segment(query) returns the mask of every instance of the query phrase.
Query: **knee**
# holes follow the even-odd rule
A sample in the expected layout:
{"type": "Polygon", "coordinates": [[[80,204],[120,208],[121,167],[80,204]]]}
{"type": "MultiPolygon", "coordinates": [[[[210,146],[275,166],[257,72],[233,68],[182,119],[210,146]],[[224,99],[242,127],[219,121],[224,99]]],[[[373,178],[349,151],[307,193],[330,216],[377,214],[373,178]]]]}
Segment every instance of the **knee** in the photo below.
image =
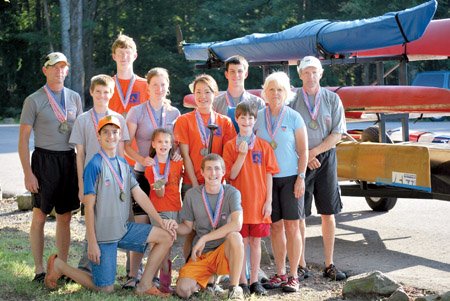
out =
{"type": "Polygon", "coordinates": [[[285,221],[285,225],[284,226],[286,230],[287,233],[292,234],[299,232],[299,225],[298,220],[294,220],[296,221],[285,221]]]}
{"type": "Polygon", "coordinates": [[[182,280],[179,280],[176,286],[176,293],[180,298],[187,299],[195,292],[195,289],[191,287],[191,286],[184,283],[183,282],[182,280]]]}
{"type": "Polygon", "coordinates": [[[253,249],[255,249],[260,248],[261,242],[261,238],[257,237],[250,237],[249,242],[250,247],[253,249]]]}
{"type": "Polygon", "coordinates": [[[71,212],[66,212],[68,213],[61,214],[57,214],[56,217],[57,223],[62,224],[66,224],[66,225],[70,224],[71,219],[72,215],[71,212]]]}
{"type": "Polygon", "coordinates": [[[235,247],[239,247],[244,248],[243,239],[240,233],[238,232],[230,232],[226,237],[226,242],[231,245],[235,247]]]}
{"type": "Polygon", "coordinates": [[[279,222],[273,223],[272,222],[271,229],[272,234],[281,234],[279,233],[284,232],[284,226],[282,221],[277,221],[279,222]]]}

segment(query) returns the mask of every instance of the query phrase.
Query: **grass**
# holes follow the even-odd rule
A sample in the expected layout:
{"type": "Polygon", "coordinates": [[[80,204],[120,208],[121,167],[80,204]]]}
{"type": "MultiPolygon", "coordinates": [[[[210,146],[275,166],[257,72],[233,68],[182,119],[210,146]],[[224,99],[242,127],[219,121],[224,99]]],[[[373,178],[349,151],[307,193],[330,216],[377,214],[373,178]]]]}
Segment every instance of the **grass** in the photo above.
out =
{"type": "MultiPolygon", "coordinates": [[[[34,276],[34,267],[29,247],[28,237],[28,233],[12,228],[3,228],[0,232],[0,284],[0,300],[43,300],[47,301],[58,300],[84,300],[101,301],[124,300],[158,300],[158,298],[140,297],[134,296],[132,292],[121,290],[119,283],[115,284],[116,292],[111,294],[100,293],[87,290],[76,284],[61,284],[56,291],[47,290],[40,284],[31,283],[31,280],[34,276]]],[[[73,254],[81,254],[81,244],[72,244],[70,252],[72,255],[69,259],[70,264],[75,266],[78,263],[79,255],[73,256],[73,254]]],[[[53,238],[46,238],[45,245],[46,247],[45,258],[56,251],[53,238]]],[[[118,275],[124,275],[124,268],[120,265],[118,275]]],[[[180,300],[177,298],[173,297],[164,300],[180,300]]]]}

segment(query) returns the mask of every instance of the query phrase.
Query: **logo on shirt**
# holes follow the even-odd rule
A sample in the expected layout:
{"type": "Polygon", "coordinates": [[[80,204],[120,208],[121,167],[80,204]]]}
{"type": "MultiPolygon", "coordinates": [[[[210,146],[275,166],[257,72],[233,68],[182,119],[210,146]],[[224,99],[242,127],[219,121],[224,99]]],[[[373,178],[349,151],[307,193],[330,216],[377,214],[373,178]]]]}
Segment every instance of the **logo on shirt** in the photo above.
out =
{"type": "Polygon", "coordinates": [[[105,183],[105,186],[108,187],[112,184],[111,183],[110,179],[107,178],[104,183],[105,183]]]}
{"type": "Polygon", "coordinates": [[[131,103],[135,104],[139,103],[140,96],[140,92],[134,92],[136,93],[132,93],[130,96],[129,103],[131,103]]]}
{"type": "Polygon", "coordinates": [[[283,125],[282,124],[281,129],[284,133],[287,129],[287,126],[283,125]]]}
{"type": "Polygon", "coordinates": [[[215,136],[221,136],[222,134],[222,130],[220,126],[215,130],[214,135],[215,136]]]}
{"type": "Polygon", "coordinates": [[[262,162],[262,152],[257,150],[256,151],[252,151],[252,162],[256,164],[261,164],[262,162]]]}

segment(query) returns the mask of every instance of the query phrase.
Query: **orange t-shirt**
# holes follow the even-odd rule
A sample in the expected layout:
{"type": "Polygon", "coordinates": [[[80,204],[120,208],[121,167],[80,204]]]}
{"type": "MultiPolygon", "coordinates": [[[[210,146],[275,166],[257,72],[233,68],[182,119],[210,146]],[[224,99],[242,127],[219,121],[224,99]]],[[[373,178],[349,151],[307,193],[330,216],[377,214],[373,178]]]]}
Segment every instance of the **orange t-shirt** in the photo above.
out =
{"type": "MultiPolygon", "coordinates": [[[[112,110],[123,115],[126,119],[126,114],[132,107],[144,102],[148,99],[147,81],[143,78],[136,75],[136,79],[133,85],[129,101],[125,109],[120,98],[117,85],[115,86],[113,95],[109,102],[108,107],[112,110]]],[[[129,86],[130,80],[118,79],[122,91],[125,98],[129,86]]],[[[134,160],[126,156],[126,159],[129,165],[133,167],[135,164],[134,160]]],[[[132,148],[137,151],[137,145],[134,139],[132,143],[132,148]]]]}
{"type": "MultiPolygon", "coordinates": [[[[236,179],[230,181],[230,184],[236,188],[241,192],[241,199],[243,211],[243,224],[252,224],[271,223],[270,217],[265,219],[263,216],[262,211],[266,198],[267,193],[272,193],[272,191],[267,191],[266,175],[269,173],[273,175],[279,172],[279,168],[274,151],[268,142],[256,136],[255,143],[253,149],[248,151],[242,167],[236,179]]],[[[231,168],[238,157],[238,153],[236,143],[237,137],[226,143],[224,148],[223,155],[227,170],[226,178],[229,179],[231,168]]]]}
{"type": "MultiPolygon", "coordinates": [[[[155,190],[151,189],[149,197],[156,210],[159,212],[168,211],[180,211],[182,205],[181,201],[180,186],[181,177],[183,172],[183,161],[175,161],[177,162],[171,160],[170,165],[168,180],[165,186],[165,190],[164,197],[160,198],[157,196],[155,190]]],[[[155,182],[153,170],[152,166],[148,166],[145,170],[145,175],[150,185],[153,185],[155,182]]],[[[164,174],[164,170],[166,163],[159,163],[159,170],[161,175],[164,174]]]]}
{"type": "MultiPolygon", "coordinates": [[[[189,155],[194,167],[196,177],[199,184],[204,184],[204,179],[201,173],[201,162],[203,158],[201,154],[201,149],[209,146],[207,145],[203,145],[197,123],[194,111],[181,115],[177,120],[174,127],[175,140],[179,143],[189,145],[189,155]]],[[[224,144],[236,136],[236,132],[230,118],[215,112],[212,113],[215,115],[215,123],[219,128],[214,133],[212,152],[222,156],[224,144]]],[[[192,184],[186,171],[182,180],[184,184],[192,184]]],[[[210,115],[202,115],[202,119],[206,128],[210,115]]]]}

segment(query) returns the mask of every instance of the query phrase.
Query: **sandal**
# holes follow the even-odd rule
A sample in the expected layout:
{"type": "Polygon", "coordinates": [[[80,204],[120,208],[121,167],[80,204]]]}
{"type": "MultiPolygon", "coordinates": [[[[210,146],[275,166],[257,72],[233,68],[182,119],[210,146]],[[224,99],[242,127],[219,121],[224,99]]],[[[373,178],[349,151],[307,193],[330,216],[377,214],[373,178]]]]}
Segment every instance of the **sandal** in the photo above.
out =
{"type": "Polygon", "coordinates": [[[126,282],[122,285],[122,289],[124,289],[128,290],[135,289],[137,284],[140,281],[137,278],[129,276],[127,276],[127,278],[126,282]]]}
{"type": "Polygon", "coordinates": [[[35,276],[32,281],[33,282],[39,283],[43,283],[45,278],[46,273],[45,272],[41,272],[43,273],[35,274],[35,276]]]}

